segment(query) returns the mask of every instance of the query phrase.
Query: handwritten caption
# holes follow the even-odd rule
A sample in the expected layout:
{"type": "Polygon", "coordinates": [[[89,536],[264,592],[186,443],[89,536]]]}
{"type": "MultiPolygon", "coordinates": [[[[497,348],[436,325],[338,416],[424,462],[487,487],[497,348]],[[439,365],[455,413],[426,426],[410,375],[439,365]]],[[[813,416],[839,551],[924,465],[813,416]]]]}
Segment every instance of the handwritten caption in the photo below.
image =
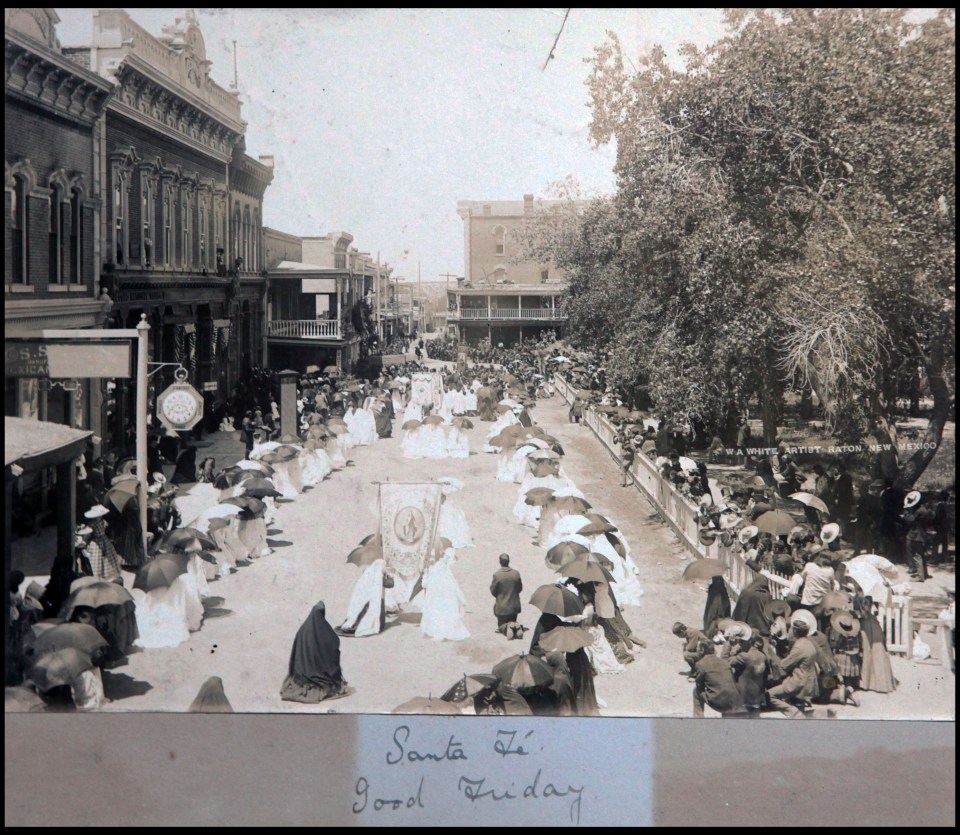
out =
{"type": "MultiPolygon", "coordinates": [[[[445,746],[429,751],[415,739],[410,726],[403,723],[395,728],[384,756],[385,765],[390,769],[401,768],[407,787],[397,790],[389,769],[377,769],[376,777],[360,776],[356,782],[352,812],[357,815],[367,812],[401,813],[405,810],[427,809],[430,803],[448,802],[450,794],[473,806],[520,803],[552,805],[575,825],[579,825],[585,786],[558,779],[550,771],[559,769],[559,763],[540,763],[545,748],[537,742],[535,731],[498,730],[488,738],[489,748],[471,752],[456,734],[449,734],[445,746]],[[451,765],[440,773],[432,765],[442,763],[451,765]],[[419,772],[408,778],[411,766],[419,772]],[[491,762],[497,773],[490,774],[491,762]]],[[[470,744],[483,745],[475,740],[470,744]]]]}

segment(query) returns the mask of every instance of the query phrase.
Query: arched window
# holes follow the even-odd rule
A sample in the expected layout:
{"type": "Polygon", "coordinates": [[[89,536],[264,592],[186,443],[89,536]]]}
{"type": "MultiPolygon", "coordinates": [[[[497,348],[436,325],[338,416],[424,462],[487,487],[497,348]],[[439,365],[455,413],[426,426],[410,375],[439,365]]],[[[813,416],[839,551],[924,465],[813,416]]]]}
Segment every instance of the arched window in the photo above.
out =
{"type": "Polygon", "coordinates": [[[164,261],[168,266],[172,266],[175,262],[173,251],[173,213],[172,208],[173,204],[171,190],[169,187],[165,187],[163,193],[162,209],[163,219],[163,257],[164,261]]]}
{"type": "Polygon", "coordinates": [[[142,266],[151,267],[154,259],[154,220],[155,214],[154,210],[155,196],[153,185],[149,178],[145,177],[141,180],[141,216],[143,232],[142,237],[142,266]]]}
{"type": "Polygon", "coordinates": [[[505,254],[505,243],[506,229],[501,225],[497,225],[492,231],[495,241],[495,254],[501,256],[505,254]]]}
{"type": "Polygon", "coordinates": [[[113,209],[114,217],[114,247],[116,264],[121,265],[126,263],[125,255],[126,247],[126,222],[125,218],[126,200],[126,185],[124,173],[117,170],[114,181],[113,209]]]}
{"type": "Polygon", "coordinates": [[[188,269],[191,262],[191,229],[192,221],[190,196],[185,190],[182,196],[182,262],[184,269],[188,269]]]}
{"type": "Polygon", "coordinates": [[[207,213],[206,196],[200,195],[198,199],[199,231],[198,234],[199,258],[199,266],[202,268],[206,266],[207,258],[207,213]]]}
{"type": "Polygon", "coordinates": [[[15,174],[11,200],[12,274],[11,279],[14,284],[28,284],[26,265],[27,261],[27,229],[28,225],[26,196],[27,192],[26,178],[15,174]]]}
{"type": "Polygon", "coordinates": [[[242,256],[244,260],[244,268],[249,269],[252,260],[250,256],[250,216],[249,207],[245,207],[243,216],[242,251],[242,256]]]}
{"type": "Polygon", "coordinates": [[[62,249],[64,242],[64,228],[62,204],[63,193],[60,185],[54,185],[51,190],[49,209],[49,282],[53,285],[59,285],[63,283],[64,275],[64,269],[62,253],[62,249]]]}
{"type": "Polygon", "coordinates": [[[70,215],[71,219],[70,232],[71,281],[76,284],[84,284],[83,267],[83,223],[82,194],[79,189],[74,188],[71,192],[70,207],[70,215]]]}

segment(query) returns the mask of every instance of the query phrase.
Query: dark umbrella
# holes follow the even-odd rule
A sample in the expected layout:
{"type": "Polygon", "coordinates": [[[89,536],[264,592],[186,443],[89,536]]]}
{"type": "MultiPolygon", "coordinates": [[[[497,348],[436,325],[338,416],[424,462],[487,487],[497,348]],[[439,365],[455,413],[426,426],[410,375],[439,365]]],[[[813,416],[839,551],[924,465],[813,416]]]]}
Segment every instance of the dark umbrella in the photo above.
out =
{"type": "Polygon", "coordinates": [[[577,542],[567,541],[561,541],[548,550],[546,556],[546,562],[548,566],[556,570],[567,564],[581,557],[586,556],[589,552],[589,548],[582,544],[577,542]]]}
{"type": "Polygon", "coordinates": [[[105,495],[105,499],[111,503],[118,511],[122,512],[130,501],[136,498],[139,483],[135,480],[125,480],[118,483],[110,488],[105,495]]]}
{"type": "Polygon", "coordinates": [[[722,576],[726,571],[726,567],[721,561],[713,559],[698,559],[686,566],[684,570],[682,579],[686,581],[710,579],[714,577],[722,576]]]}
{"type": "Polygon", "coordinates": [[[580,557],[575,560],[560,567],[557,571],[564,576],[584,582],[612,582],[614,579],[611,573],[598,562],[590,560],[586,557],[580,557]]]}
{"type": "Polygon", "coordinates": [[[185,560],[172,556],[162,556],[151,560],[138,570],[134,583],[134,588],[140,589],[146,592],[156,589],[170,587],[177,577],[187,572],[185,560]]]}
{"type": "Polygon", "coordinates": [[[243,495],[259,498],[272,497],[278,497],[282,495],[276,488],[272,481],[262,478],[246,480],[240,487],[243,495]]]}
{"type": "Polygon", "coordinates": [[[545,506],[552,498],[555,492],[548,488],[533,488],[525,494],[525,503],[531,506],[545,506]]]}
{"type": "Polygon", "coordinates": [[[68,684],[83,672],[92,669],[94,665],[89,654],[75,648],[66,648],[50,652],[38,658],[25,674],[25,678],[35,684],[41,692],[45,692],[57,686],[68,684]]]}
{"type": "Polygon", "coordinates": [[[544,662],[535,656],[521,654],[508,657],[495,665],[492,671],[503,683],[520,691],[551,684],[554,678],[551,668],[544,662]]]}
{"type": "Polygon", "coordinates": [[[419,421],[415,420],[408,420],[402,424],[401,429],[408,431],[413,430],[417,428],[423,424],[419,421]]]}
{"type": "Polygon", "coordinates": [[[559,626],[541,635],[538,643],[544,650],[549,651],[573,652],[591,645],[593,641],[592,636],[583,628],[576,626],[559,626]]]}
{"type": "Polygon", "coordinates": [[[64,604],[64,610],[68,612],[79,606],[83,606],[96,609],[102,606],[113,605],[121,605],[133,600],[132,595],[123,587],[115,583],[104,581],[95,581],[79,588],[68,597],[64,604]]]}
{"type": "Polygon", "coordinates": [[[360,566],[366,566],[371,564],[377,560],[383,558],[382,544],[377,536],[377,538],[368,543],[359,545],[350,552],[347,558],[347,563],[354,564],[360,566]]]}
{"type": "Polygon", "coordinates": [[[784,511],[768,511],[759,516],[754,523],[759,529],[762,532],[770,533],[776,536],[784,535],[788,535],[792,529],[797,524],[794,518],[784,511]]]}
{"type": "Polygon", "coordinates": [[[557,585],[550,584],[541,586],[536,590],[530,599],[530,604],[541,610],[545,614],[551,614],[563,618],[582,614],[584,609],[583,603],[578,596],[567,589],[557,585]]]}
{"type": "MultiPolygon", "coordinates": [[[[204,545],[196,535],[183,529],[166,532],[160,539],[159,546],[161,550],[168,550],[179,549],[183,551],[199,551],[203,549],[204,545]]],[[[210,542],[206,547],[216,548],[216,546],[214,542],[204,535],[204,539],[210,542]]]]}
{"type": "Polygon", "coordinates": [[[416,697],[392,709],[391,714],[419,714],[442,715],[460,715],[460,710],[455,705],[441,699],[416,697]]]}
{"type": "Polygon", "coordinates": [[[229,489],[247,478],[255,477],[255,472],[236,468],[226,470],[217,475],[213,482],[213,486],[221,490],[229,489]]]}
{"type": "Polygon", "coordinates": [[[516,435],[510,435],[502,432],[490,439],[489,445],[504,448],[515,447],[519,441],[516,435]]]}
{"type": "Polygon", "coordinates": [[[88,624],[74,623],[63,623],[46,630],[33,641],[33,652],[36,658],[55,651],[72,648],[91,655],[96,651],[109,645],[108,642],[94,626],[88,624]]]}
{"type": "Polygon", "coordinates": [[[590,503],[584,499],[574,496],[562,496],[556,498],[554,506],[556,510],[573,514],[582,514],[591,507],[590,503]]]}
{"type": "Polygon", "coordinates": [[[466,418],[458,417],[452,421],[454,425],[461,429],[470,429],[474,428],[473,422],[466,418]]]}
{"type": "Polygon", "coordinates": [[[612,532],[618,529],[608,522],[591,521],[590,524],[584,526],[577,532],[581,535],[588,536],[594,536],[612,532]]]}
{"type": "Polygon", "coordinates": [[[448,702],[460,702],[477,695],[496,686],[499,682],[498,678],[491,674],[477,674],[465,675],[442,695],[441,699],[448,702]]]}
{"type": "Polygon", "coordinates": [[[266,506],[263,501],[251,496],[238,496],[225,499],[223,503],[228,504],[233,504],[251,513],[255,516],[262,514],[265,510],[266,506]]]}

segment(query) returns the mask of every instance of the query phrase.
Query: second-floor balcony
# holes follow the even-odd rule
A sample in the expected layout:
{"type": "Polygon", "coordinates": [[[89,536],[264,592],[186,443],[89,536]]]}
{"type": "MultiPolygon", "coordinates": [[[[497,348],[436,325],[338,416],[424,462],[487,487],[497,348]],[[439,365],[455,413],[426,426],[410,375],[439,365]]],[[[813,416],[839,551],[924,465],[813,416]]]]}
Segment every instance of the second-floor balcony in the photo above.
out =
{"type": "Polygon", "coordinates": [[[342,331],[338,320],[313,319],[315,320],[273,320],[268,323],[268,337],[276,338],[336,341],[343,338],[342,331]]]}
{"type": "Polygon", "coordinates": [[[498,321],[507,320],[517,321],[532,320],[540,321],[547,320],[562,320],[568,317],[561,311],[549,308],[476,308],[462,308],[455,310],[450,310],[447,318],[466,320],[494,320],[498,321]]]}

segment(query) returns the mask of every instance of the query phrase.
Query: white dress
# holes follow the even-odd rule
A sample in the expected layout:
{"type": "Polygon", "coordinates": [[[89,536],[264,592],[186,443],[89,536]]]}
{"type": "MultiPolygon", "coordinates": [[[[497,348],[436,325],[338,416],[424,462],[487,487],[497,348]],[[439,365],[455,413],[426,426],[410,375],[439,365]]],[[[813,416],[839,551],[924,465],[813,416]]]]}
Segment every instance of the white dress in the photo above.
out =
{"type": "Polygon", "coordinates": [[[77,712],[83,712],[97,711],[105,700],[101,671],[98,667],[91,670],[85,670],[70,682],[71,693],[77,712]]]}
{"type": "Polygon", "coordinates": [[[425,427],[420,426],[412,430],[406,430],[401,445],[401,451],[404,458],[415,459],[425,457],[424,447],[425,436],[424,431],[425,427]]]}
{"type": "Polygon", "coordinates": [[[610,644],[604,634],[602,627],[595,625],[587,628],[594,640],[591,646],[586,647],[587,654],[597,674],[619,673],[626,667],[618,661],[610,644]]]}
{"type": "Polygon", "coordinates": [[[469,438],[466,433],[455,426],[446,427],[446,447],[447,457],[457,459],[468,459],[470,454],[469,438]]]}
{"type": "Polygon", "coordinates": [[[567,513],[556,519],[548,536],[540,538],[540,544],[545,548],[549,549],[571,534],[577,534],[580,529],[591,523],[590,520],[581,514],[573,514],[567,513]]]}
{"type": "Polygon", "coordinates": [[[438,413],[447,423],[456,413],[455,406],[457,395],[456,391],[450,390],[444,393],[440,409],[438,413]]]}
{"type": "Polygon", "coordinates": [[[447,496],[441,504],[439,515],[437,535],[449,539],[454,549],[473,547],[474,544],[468,522],[462,509],[452,503],[447,496]]]}
{"type": "Polygon", "coordinates": [[[475,414],[478,410],[478,404],[475,390],[469,390],[464,395],[464,404],[465,413],[470,414],[475,414]]]}
{"type": "Polygon", "coordinates": [[[346,411],[343,417],[344,424],[348,427],[348,432],[339,436],[338,439],[346,452],[358,445],[358,436],[356,432],[355,425],[356,415],[353,408],[349,407],[346,411]]]}
{"type": "Polygon", "coordinates": [[[360,445],[367,446],[375,444],[379,439],[376,424],[376,419],[372,407],[369,406],[358,411],[355,420],[358,425],[358,435],[360,439],[360,445]]]}
{"type": "Polygon", "coordinates": [[[381,603],[384,594],[383,583],[384,559],[378,559],[365,569],[355,585],[348,604],[346,617],[339,628],[356,630],[348,633],[354,637],[362,637],[379,634],[383,627],[381,616],[381,603]]]}
{"type": "Polygon", "coordinates": [[[279,461],[272,464],[275,473],[270,477],[278,491],[286,498],[293,498],[301,493],[304,486],[299,456],[287,461],[279,461]]]}
{"type": "Polygon", "coordinates": [[[633,561],[623,559],[603,534],[592,538],[591,551],[602,555],[613,563],[612,575],[614,579],[611,588],[617,603],[622,608],[628,605],[639,606],[644,593],[638,579],[639,572],[633,561]]]}
{"type": "Polygon", "coordinates": [[[465,598],[453,574],[449,554],[440,559],[424,573],[422,584],[424,589],[424,595],[420,628],[424,635],[434,640],[465,640],[471,636],[463,621],[465,598]]]}
{"type": "Polygon", "coordinates": [[[520,484],[528,471],[527,455],[535,451],[537,447],[530,445],[524,445],[516,449],[506,448],[501,452],[498,464],[497,481],[520,484]]]}
{"type": "Polygon", "coordinates": [[[338,436],[332,435],[327,442],[327,452],[332,464],[333,468],[338,470],[344,468],[348,462],[342,445],[338,436]]]}
{"type": "Polygon", "coordinates": [[[213,552],[217,560],[218,571],[221,577],[227,575],[236,570],[236,563],[238,559],[245,559],[246,555],[244,547],[237,537],[236,530],[232,524],[212,531],[211,537],[217,545],[218,550],[213,552]]]}
{"type": "Polygon", "coordinates": [[[412,401],[408,404],[407,404],[403,411],[402,424],[412,420],[421,421],[423,420],[423,411],[422,406],[418,403],[412,401]]]}
{"type": "Polygon", "coordinates": [[[246,519],[237,519],[237,531],[239,540],[243,544],[247,557],[254,559],[267,555],[272,552],[267,543],[267,530],[264,518],[246,519]]]}
{"type": "Polygon", "coordinates": [[[404,404],[402,396],[399,389],[393,389],[391,396],[392,403],[395,415],[401,415],[404,411],[404,404]]]}
{"type": "Polygon", "coordinates": [[[487,434],[486,439],[488,442],[505,429],[512,425],[520,423],[513,411],[510,411],[500,415],[491,427],[487,434]]]}
{"type": "Polygon", "coordinates": [[[146,592],[135,588],[131,590],[136,606],[136,617],[139,637],[135,643],[138,647],[149,648],[176,647],[188,639],[191,629],[188,611],[189,603],[189,591],[182,581],[182,574],[167,588],[161,588],[146,592]]]}
{"type": "Polygon", "coordinates": [[[434,459],[444,459],[448,457],[447,440],[444,426],[427,424],[420,427],[418,431],[421,433],[421,452],[424,457],[434,459]]]}
{"type": "Polygon", "coordinates": [[[543,487],[554,490],[566,488],[576,490],[575,486],[567,479],[554,475],[539,477],[528,474],[524,479],[518,491],[518,497],[513,509],[513,515],[521,524],[538,529],[541,509],[539,506],[526,505],[525,498],[528,491],[538,487],[543,487]]]}

